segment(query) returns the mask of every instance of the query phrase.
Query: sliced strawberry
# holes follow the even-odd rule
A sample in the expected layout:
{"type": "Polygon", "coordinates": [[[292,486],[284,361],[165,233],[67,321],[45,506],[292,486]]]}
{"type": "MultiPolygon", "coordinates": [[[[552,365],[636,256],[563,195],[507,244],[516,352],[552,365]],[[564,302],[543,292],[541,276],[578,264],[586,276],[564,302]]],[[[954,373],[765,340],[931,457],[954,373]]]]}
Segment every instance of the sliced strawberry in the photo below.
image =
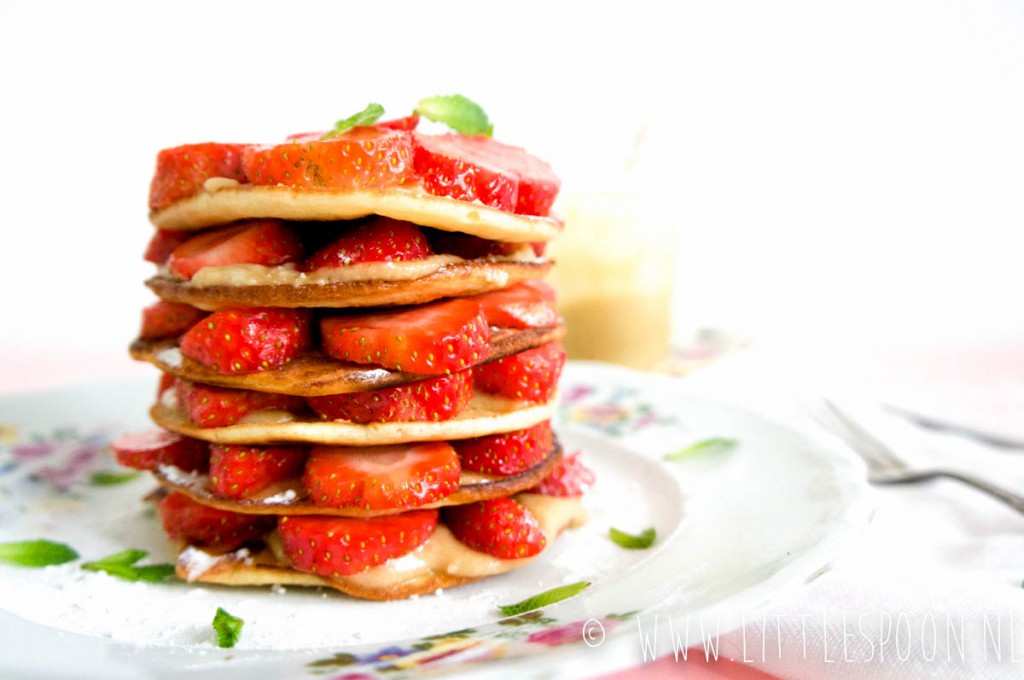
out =
{"type": "Polygon", "coordinates": [[[427,541],[436,529],[438,518],[438,510],[417,510],[390,516],[360,519],[324,516],[282,516],[278,523],[278,532],[284,552],[294,569],[327,577],[355,574],[380,565],[386,561],[407,554],[427,541]]]}
{"type": "Polygon", "coordinates": [[[204,428],[224,427],[236,424],[240,419],[252,412],[270,409],[276,409],[292,412],[300,411],[304,405],[304,399],[296,396],[217,387],[179,379],[176,386],[179,405],[191,422],[204,428]]]}
{"type": "Polygon", "coordinates": [[[383,129],[413,131],[417,126],[420,118],[417,114],[404,117],[375,123],[375,127],[383,129]]]}
{"type": "Polygon", "coordinates": [[[478,366],[474,372],[475,387],[482,391],[516,400],[543,403],[551,399],[557,388],[557,383],[566,359],[566,355],[560,343],[556,341],[478,366]]]}
{"type": "Polygon", "coordinates": [[[206,442],[157,428],[138,433],[123,434],[113,441],[110,445],[119,464],[141,470],[155,470],[164,465],[172,465],[188,472],[205,469],[209,459],[209,450],[206,442]]]}
{"type": "Polygon", "coordinates": [[[251,515],[222,510],[203,505],[178,492],[171,492],[158,505],[165,531],[172,540],[183,540],[192,545],[230,550],[259,539],[274,527],[275,517],[265,515],[251,515]]]}
{"type": "Polygon", "coordinates": [[[596,478],[592,470],[585,466],[580,459],[581,453],[578,451],[563,458],[555,467],[536,487],[530,488],[528,492],[554,496],[582,496],[586,489],[594,483],[596,478]]]}
{"type": "Polygon", "coordinates": [[[433,254],[427,239],[419,227],[410,222],[378,217],[354,226],[303,262],[299,269],[307,272],[322,268],[335,268],[362,262],[401,261],[423,259],[433,254]]]}
{"type": "Polygon", "coordinates": [[[464,259],[475,259],[490,256],[498,257],[510,255],[517,250],[518,244],[485,239],[472,235],[459,232],[451,232],[440,230],[433,230],[430,236],[430,241],[435,252],[455,255],[464,259]]]}
{"type": "Polygon", "coordinates": [[[376,189],[404,183],[411,178],[413,170],[413,154],[411,133],[403,130],[391,130],[372,127],[356,127],[340,136],[324,141],[294,141],[275,146],[249,148],[245,153],[243,165],[250,182],[259,185],[279,185],[310,189],[376,189]]]}
{"type": "Polygon", "coordinates": [[[560,189],[560,181],[549,164],[528,153],[521,148],[502,145],[501,154],[503,163],[517,173],[519,180],[519,189],[515,213],[525,215],[548,216],[560,189]]]}
{"type": "Polygon", "coordinates": [[[150,186],[149,209],[156,210],[197,193],[208,178],[221,177],[245,183],[246,179],[241,163],[243,152],[249,145],[239,144],[204,143],[185,145],[161,150],[157,156],[156,170],[150,186]]]}
{"type": "Polygon", "coordinates": [[[276,483],[299,477],[303,469],[308,452],[307,448],[291,447],[262,447],[221,445],[215,444],[210,446],[210,477],[215,493],[221,497],[237,499],[250,497],[276,483]]]}
{"type": "Polygon", "coordinates": [[[533,280],[523,282],[501,290],[474,297],[480,304],[489,324],[496,327],[521,329],[532,328],[547,328],[557,325],[558,315],[555,303],[555,291],[551,286],[540,280],[533,280]]]}
{"type": "Polygon", "coordinates": [[[513,559],[530,557],[542,551],[546,544],[546,538],[537,520],[527,508],[511,498],[498,498],[464,505],[445,507],[442,514],[443,521],[458,540],[472,549],[503,559],[513,559]]]}
{"type": "Polygon", "coordinates": [[[553,434],[548,420],[532,427],[507,433],[491,435],[452,442],[459,456],[462,469],[487,474],[505,476],[517,474],[530,468],[542,461],[552,449],[553,434]]]}
{"type": "Polygon", "coordinates": [[[300,259],[304,256],[302,243],[296,234],[279,220],[268,219],[247,221],[230,226],[205,232],[190,239],[174,249],[168,261],[168,266],[171,272],[185,279],[190,279],[203,267],[238,264],[254,264],[273,266],[300,259]]]}
{"type": "Polygon", "coordinates": [[[157,230],[151,238],[144,254],[144,259],[157,265],[161,265],[167,262],[171,254],[179,245],[193,236],[194,232],[184,231],[157,230]]]}
{"type": "Polygon", "coordinates": [[[307,349],[311,343],[311,318],[308,310],[294,309],[254,308],[240,311],[229,310],[214,312],[182,336],[180,347],[183,354],[215,369],[222,374],[252,372],[274,368],[284,364],[307,349]]]}
{"type": "Polygon", "coordinates": [[[460,371],[486,359],[489,351],[490,330],[477,303],[470,299],[452,299],[394,311],[323,318],[320,323],[324,352],[337,359],[362,364],[373,364],[401,371],[429,375],[460,371]]]}
{"type": "Polygon", "coordinates": [[[158,301],[144,308],[142,312],[142,322],[139,336],[141,340],[155,340],[176,337],[184,333],[208,313],[186,304],[158,301]]]}
{"type": "Polygon", "coordinates": [[[443,441],[426,443],[356,448],[340,447],[316,447],[312,449],[303,476],[303,485],[314,503],[326,507],[358,507],[374,510],[414,508],[439,501],[459,489],[460,469],[458,457],[451,446],[443,441]]]}
{"type": "Polygon", "coordinates": [[[157,391],[157,399],[160,400],[164,392],[169,389],[176,387],[178,380],[172,373],[161,373],[157,391]]]}
{"type": "Polygon", "coordinates": [[[449,420],[464,409],[473,395],[471,368],[448,375],[443,375],[397,386],[361,392],[307,398],[307,402],[312,409],[325,418],[333,420],[346,420],[358,423],[387,422],[433,422],[449,420]]]}

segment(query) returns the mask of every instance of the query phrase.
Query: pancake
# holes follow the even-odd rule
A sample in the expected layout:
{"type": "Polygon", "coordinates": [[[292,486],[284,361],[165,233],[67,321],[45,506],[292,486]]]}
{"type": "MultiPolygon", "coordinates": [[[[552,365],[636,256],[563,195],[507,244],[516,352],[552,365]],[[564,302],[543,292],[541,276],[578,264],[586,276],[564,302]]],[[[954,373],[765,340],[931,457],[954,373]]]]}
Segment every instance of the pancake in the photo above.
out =
{"type": "MultiPolygon", "coordinates": [[[[422,545],[410,553],[358,574],[327,578],[293,570],[281,553],[275,531],[267,540],[268,547],[255,553],[244,549],[220,555],[211,554],[189,545],[180,550],[177,562],[177,575],[186,581],[238,586],[272,585],[329,587],[358,598],[374,600],[402,599],[508,572],[528,565],[545,551],[529,558],[505,560],[472,550],[457,540],[443,524],[439,524],[433,535],[422,545]]],[[[564,530],[583,525],[587,519],[580,498],[544,496],[524,493],[514,497],[536,516],[544,532],[549,548],[564,530]]]]}
{"type": "Polygon", "coordinates": [[[450,420],[435,422],[393,422],[357,424],[341,420],[327,421],[312,415],[294,415],[274,410],[251,413],[234,426],[203,428],[191,423],[183,412],[165,403],[157,403],[150,409],[150,417],[160,427],[190,437],[214,443],[264,445],[302,443],[349,446],[371,446],[426,441],[441,441],[463,439],[524,429],[552,418],[557,402],[557,394],[546,404],[532,404],[476,393],[462,412],[450,420]]]}
{"type": "MultiPolygon", "coordinates": [[[[227,499],[215,496],[208,475],[184,472],[175,468],[165,468],[153,472],[154,476],[164,485],[172,490],[183,493],[194,501],[223,510],[248,514],[327,515],[350,517],[370,517],[396,513],[402,510],[368,510],[358,507],[334,508],[317,505],[309,501],[297,479],[292,485],[279,486],[269,490],[264,498],[227,499]]],[[[504,477],[463,472],[459,489],[439,502],[417,508],[431,508],[457,505],[508,496],[536,486],[562,458],[562,449],[556,438],[552,449],[540,463],[518,474],[504,477]]]]}
{"type": "Polygon", "coordinates": [[[562,223],[555,218],[520,215],[506,212],[478,203],[431,195],[420,189],[399,186],[376,190],[349,190],[341,191],[298,189],[281,186],[253,186],[222,178],[211,178],[199,193],[150,213],[150,221],[158,228],[168,230],[192,230],[252,218],[272,218],[307,221],[348,220],[376,214],[443,230],[461,232],[493,240],[522,243],[549,241],[562,231],[562,223]]]}
{"type": "MultiPolygon", "coordinates": [[[[149,362],[169,374],[196,382],[222,387],[310,397],[357,392],[402,384],[429,377],[336,360],[318,352],[307,353],[278,368],[246,374],[223,374],[182,354],[177,346],[177,340],[149,341],[136,340],[130,347],[131,356],[137,360],[149,362]]],[[[492,328],[489,359],[496,359],[535,347],[564,336],[564,324],[553,328],[525,329],[521,330],[492,328]]]]}
{"type": "Polygon", "coordinates": [[[462,260],[444,265],[430,274],[410,280],[383,280],[339,281],[294,285],[282,284],[196,285],[195,281],[181,281],[162,274],[146,280],[146,285],[163,300],[188,304],[209,311],[247,306],[339,308],[420,304],[446,297],[474,295],[500,289],[520,282],[543,277],[552,266],[551,260],[522,261],[481,258],[477,260],[462,260]]]}

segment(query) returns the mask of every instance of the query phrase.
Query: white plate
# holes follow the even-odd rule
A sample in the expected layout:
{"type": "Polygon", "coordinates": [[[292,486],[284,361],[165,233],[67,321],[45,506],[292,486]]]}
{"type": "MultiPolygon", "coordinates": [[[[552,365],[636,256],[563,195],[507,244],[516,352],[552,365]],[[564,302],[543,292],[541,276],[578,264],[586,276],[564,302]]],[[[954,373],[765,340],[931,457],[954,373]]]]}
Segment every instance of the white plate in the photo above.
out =
{"type": "MultiPolygon", "coordinates": [[[[0,677],[218,678],[338,677],[357,672],[399,677],[440,668],[483,668],[520,675],[532,668],[575,675],[641,661],[638,631],[691,625],[694,644],[699,626],[724,631],[737,625],[743,613],[820,574],[869,517],[862,466],[833,443],[755,415],[689,395],[679,380],[600,365],[570,364],[563,379],[559,431],[567,450],[581,450],[599,478],[588,499],[590,524],[565,536],[527,569],[410,601],[383,603],[357,601],[332,592],[130,583],[80,569],[81,561],[39,570],[0,565],[0,677]],[[593,584],[577,597],[518,618],[503,620],[496,605],[513,603],[551,587],[583,580],[593,584]],[[217,649],[210,623],[218,606],[245,620],[241,642],[232,650],[217,649]],[[665,463],[663,455],[709,437],[734,438],[740,445],[732,451],[665,463]],[[633,532],[655,526],[659,538],[651,550],[625,551],[606,538],[610,526],[633,532]]],[[[153,562],[172,561],[155,516],[139,498],[154,486],[146,475],[117,487],[89,484],[93,471],[118,469],[103,446],[111,435],[148,426],[143,416],[155,387],[149,382],[89,384],[76,389],[0,398],[0,541],[46,538],[71,544],[86,561],[128,548],[147,549],[153,562]]]]}

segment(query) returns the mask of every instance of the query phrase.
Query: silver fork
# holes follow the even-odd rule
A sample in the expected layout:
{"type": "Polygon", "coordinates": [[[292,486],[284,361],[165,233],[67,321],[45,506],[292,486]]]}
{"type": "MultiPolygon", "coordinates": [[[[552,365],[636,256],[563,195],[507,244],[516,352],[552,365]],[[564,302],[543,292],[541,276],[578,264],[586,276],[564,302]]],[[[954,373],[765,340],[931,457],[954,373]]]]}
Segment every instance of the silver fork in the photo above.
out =
{"type": "Polygon", "coordinates": [[[900,484],[920,482],[940,478],[957,480],[988,494],[1024,514],[1024,497],[973,475],[948,469],[913,469],[895,455],[890,448],[828,400],[823,398],[823,403],[832,418],[827,420],[815,415],[817,422],[842,440],[865,461],[868,467],[868,480],[875,484],[900,484]]]}

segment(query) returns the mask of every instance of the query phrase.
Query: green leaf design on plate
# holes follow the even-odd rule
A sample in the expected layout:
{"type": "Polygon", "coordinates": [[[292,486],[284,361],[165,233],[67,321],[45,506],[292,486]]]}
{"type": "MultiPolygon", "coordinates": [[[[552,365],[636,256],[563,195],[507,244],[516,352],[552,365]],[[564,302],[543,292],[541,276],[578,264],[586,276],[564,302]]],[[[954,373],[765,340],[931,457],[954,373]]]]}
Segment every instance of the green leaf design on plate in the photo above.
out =
{"type": "Polygon", "coordinates": [[[326,140],[340,135],[357,126],[366,126],[373,125],[384,113],[384,109],[379,103],[369,103],[365,109],[350,116],[336,122],[332,130],[322,136],[320,140],[326,140]]]}
{"type": "Polygon", "coordinates": [[[457,132],[467,135],[476,135],[493,136],[493,127],[482,107],[461,94],[452,94],[426,98],[419,101],[414,112],[430,120],[442,123],[457,132]]]}
{"type": "Polygon", "coordinates": [[[242,628],[244,624],[243,620],[230,614],[222,608],[218,608],[211,624],[217,635],[218,646],[222,648],[231,648],[235,646],[240,638],[242,628]]]}
{"type": "Polygon", "coordinates": [[[89,481],[91,485],[98,486],[110,486],[122,484],[136,479],[140,474],[136,472],[120,472],[98,471],[92,474],[89,481]]]}
{"type": "Polygon", "coordinates": [[[729,438],[716,437],[707,439],[697,442],[665,456],[665,460],[670,461],[676,461],[686,459],[694,456],[703,454],[722,453],[735,449],[739,444],[738,440],[729,438]]]}
{"type": "Polygon", "coordinates": [[[645,530],[638,535],[634,535],[620,530],[613,527],[609,531],[609,536],[611,540],[621,547],[632,550],[649,548],[656,541],[656,531],[653,527],[645,530]]]}
{"type": "Polygon", "coordinates": [[[148,555],[146,551],[135,549],[128,549],[91,562],[83,563],[82,568],[87,571],[102,572],[128,581],[161,582],[172,576],[175,572],[174,565],[164,564],[136,566],[136,563],[148,555]]]}
{"type": "Polygon", "coordinates": [[[504,616],[515,616],[556,603],[574,596],[591,585],[587,580],[559,587],[548,590],[517,603],[510,605],[498,606],[504,616]]]}
{"type": "Polygon", "coordinates": [[[78,553],[66,544],[41,539],[35,540],[0,543],[0,562],[27,567],[42,567],[63,564],[74,560],[79,557],[78,553]]]}

